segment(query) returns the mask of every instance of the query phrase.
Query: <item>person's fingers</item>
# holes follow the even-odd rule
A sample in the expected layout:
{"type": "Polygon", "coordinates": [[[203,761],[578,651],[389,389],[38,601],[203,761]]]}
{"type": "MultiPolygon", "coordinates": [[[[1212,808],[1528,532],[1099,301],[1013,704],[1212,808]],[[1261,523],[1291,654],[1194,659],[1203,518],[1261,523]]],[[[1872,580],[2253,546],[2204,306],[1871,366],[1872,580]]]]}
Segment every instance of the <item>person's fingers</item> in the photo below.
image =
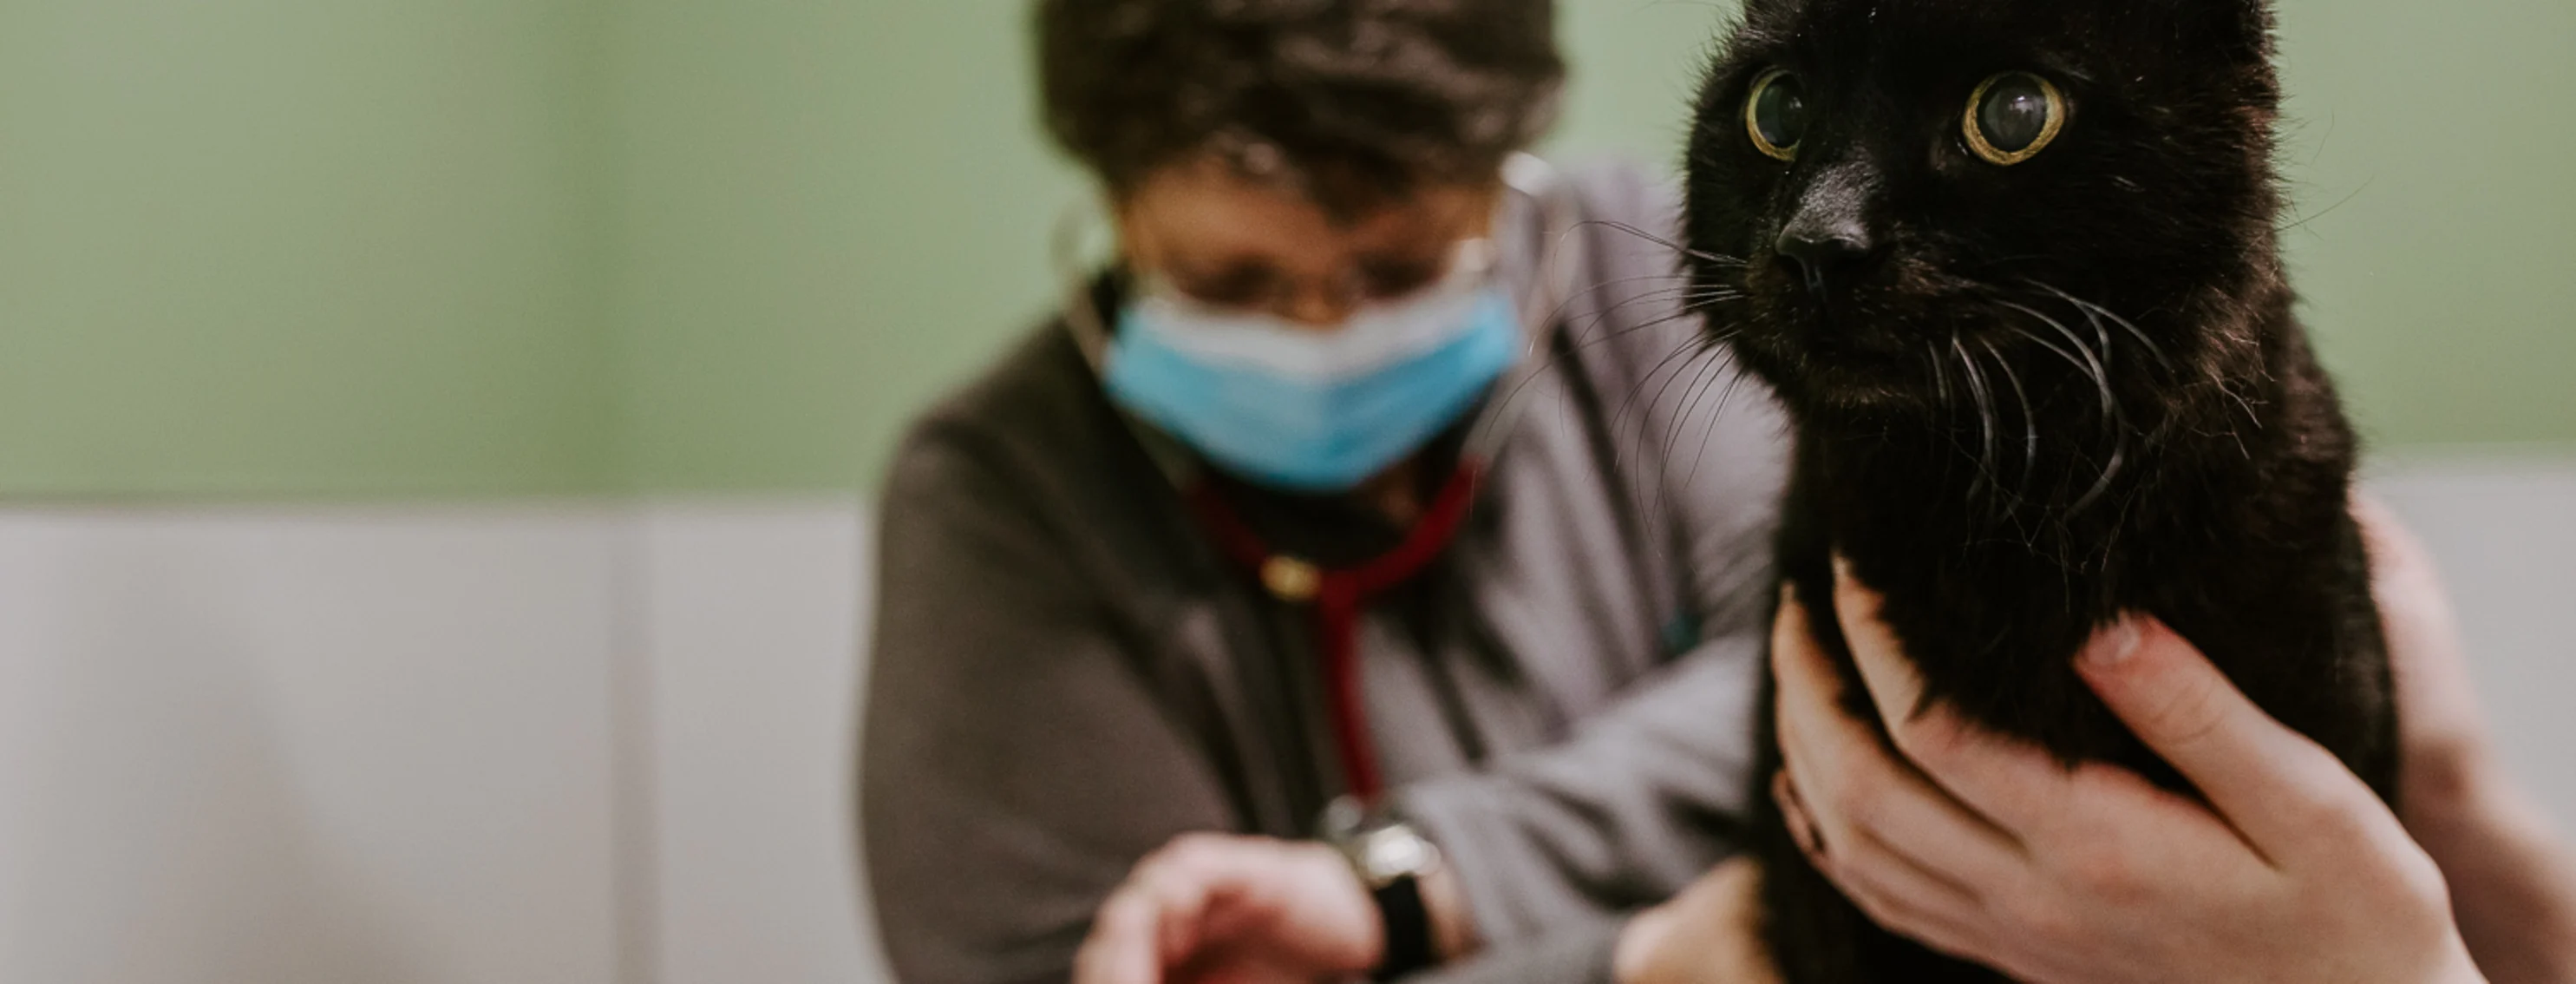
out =
{"type": "Polygon", "coordinates": [[[1957,913],[1971,910],[1979,903],[1975,891],[1915,862],[1866,830],[1854,830],[1838,849],[1815,837],[1803,803],[1785,772],[1775,780],[1773,793],[1802,852],[1831,878],[1837,873],[1887,899],[1902,903],[1907,909],[1928,912],[1957,913]]]}
{"type": "Polygon", "coordinates": [[[1200,925],[1210,900],[1225,879],[1224,867],[1229,855],[1202,838],[1186,834],[1142,861],[1130,878],[1136,892],[1150,900],[1155,951],[1162,967],[1175,966],[1188,959],[1199,947],[1200,925]]]}
{"type": "Polygon", "coordinates": [[[1835,584],[1834,599],[1837,622],[1855,658],[1880,717],[1891,728],[1913,717],[1920,708],[1922,685],[1916,669],[1904,655],[1904,645],[1881,620],[1883,598],[1852,575],[1849,563],[1839,556],[1834,559],[1835,584]]]}
{"type": "Polygon", "coordinates": [[[1862,859],[1807,853],[1808,863],[1881,927],[1951,955],[1971,959],[1982,957],[1987,947],[1985,934],[1971,916],[1979,909],[1974,900],[1946,900],[1939,894],[1887,877],[1886,869],[1873,869],[1862,859]]]}
{"type": "Polygon", "coordinates": [[[1781,811],[1784,823],[1794,843],[1805,853],[1811,856],[1822,856],[1828,849],[1817,833],[1804,805],[1799,799],[1788,773],[1785,769],[1775,774],[1772,786],[1772,794],[1781,811]]]}
{"type": "Polygon", "coordinates": [[[2276,861],[2309,845],[2332,850],[2348,850],[2351,840],[2338,832],[2381,836],[2377,820],[2394,829],[2395,821],[2365,785],[2322,747],[2265,714],[2194,647],[2156,620],[2133,619],[2138,634],[2134,645],[2096,645],[2077,660],[2082,676],[2111,709],[2151,749],[2178,769],[2259,852],[2276,861]]]}
{"type": "Polygon", "coordinates": [[[1168,970],[1195,951],[1196,886],[1175,875],[1168,863],[1154,870],[1140,869],[1136,876],[1135,905],[1133,910],[1146,925],[1142,933],[1150,941],[1156,978],[1168,976],[1168,970]]]}
{"type": "MultiPolygon", "coordinates": [[[[1868,778],[1852,776],[1853,772],[1874,771],[1868,757],[1854,754],[1857,748],[1876,741],[1861,723],[1853,720],[1840,709],[1840,686],[1825,656],[1814,639],[1806,611],[1791,592],[1784,592],[1782,605],[1775,620],[1771,653],[1776,686],[1775,735],[1789,780],[1799,788],[1822,792],[1868,784],[1868,778]]],[[[1838,836],[1843,825],[1830,800],[1807,812],[1809,838],[1838,836]]]]}
{"type": "Polygon", "coordinates": [[[1096,913],[1092,929],[1076,956],[1075,984],[1159,984],[1164,961],[1159,952],[1159,909],[1149,888],[1132,882],[1115,891],[1096,913]]]}
{"type": "Polygon", "coordinates": [[[1207,966],[1188,968],[1174,975],[1175,984],[1313,984],[1313,981],[1285,968],[1231,954],[1215,954],[1206,961],[1207,966]]]}
{"type": "Polygon", "coordinates": [[[2020,849],[2012,838],[1962,806],[1893,756],[1868,724],[1847,714],[1840,701],[1840,679],[1811,637],[1804,607],[1786,600],[1776,625],[1773,657],[1779,684],[1777,723],[1787,782],[1804,799],[1802,814],[1812,839],[1821,839],[1829,852],[1835,841],[1863,834],[1890,848],[1890,857],[1962,887],[1991,884],[2009,876],[2020,864],[2020,849]]]}
{"type": "Polygon", "coordinates": [[[1900,752],[1944,791],[2010,838],[2042,825],[2064,800],[2065,771],[2040,750],[1975,727],[1944,705],[1923,706],[1923,683],[1902,642],[1880,618],[1883,598],[1852,575],[1848,564],[1837,557],[1836,612],[1838,622],[1890,738],[1900,752]]]}
{"type": "Polygon", "coordinates": [[[1820,748],[1811,753],[1804,748],[1803,736],[1823,730],[1817,720],[1834,713],[1838,688],[1831,683],[1829,671],[1817,672],[1825,658],[1815,643],[1804,606],[1798,603],[1793,589],[1784,587],[1781,603],[1774,620],[1770,650],[1771,670],[1775,681],[1774,737],[1781,750],[1785,767],[1791,772],[1801,771],[1807,762],[1828,759],[1827,749],[1820,748]]]}
{"type": "Polygon", "coordinates": [[[1224,934],[1216,923],[1226,900],[1237,901],[1275,887],[1285,866],[1279,860],[1285,845],[1270,840],[1211,834],[1184,834],[1139,863],[1121,892],[1146,899],[1152,924],[1148,931],[1161,968],[1178,968],[1199,957],[1224,934]]]}

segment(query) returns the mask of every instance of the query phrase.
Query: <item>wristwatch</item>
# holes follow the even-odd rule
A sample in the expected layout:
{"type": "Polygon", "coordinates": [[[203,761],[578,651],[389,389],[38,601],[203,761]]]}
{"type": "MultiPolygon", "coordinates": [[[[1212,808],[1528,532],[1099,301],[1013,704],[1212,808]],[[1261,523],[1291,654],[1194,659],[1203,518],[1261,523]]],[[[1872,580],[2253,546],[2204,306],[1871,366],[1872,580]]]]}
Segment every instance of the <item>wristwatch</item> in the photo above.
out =
{"type": "Polygon", "coordinates": [[[1355,798],[1342,797],[1326,808],[1321,826],[1324,841],[1340,851],[1378,906],[1386,949],[1381,964],[1371,975],[1374,980],[1387,981],[1436,965],[1439,961],[1421,881],[1441,865],[1441,856],[1436,846],[1392,809],[1372,809],[1355,798]]]}

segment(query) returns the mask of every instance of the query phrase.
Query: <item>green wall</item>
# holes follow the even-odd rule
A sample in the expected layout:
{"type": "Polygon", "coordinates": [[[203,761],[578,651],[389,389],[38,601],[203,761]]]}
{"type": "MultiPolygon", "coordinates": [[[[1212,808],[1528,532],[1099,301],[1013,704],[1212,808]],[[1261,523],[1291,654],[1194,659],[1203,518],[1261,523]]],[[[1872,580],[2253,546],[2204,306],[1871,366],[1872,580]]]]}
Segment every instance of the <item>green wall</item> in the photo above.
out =
{"type": "Polygon", "coordinates": [[[2286,239],[2311,322],[2366,431],[2382,445],[2576,441],[2576,188],[2576,57],[2576,5],[2562,0],[2298,0],[2285,6],[2283,35],[2291,111],[2301,122],[2291,135],[2287,164],[2304,223],[2286,239]]]}
{"type": "Polygon", "coordinates": [[[615,481],[612,388],[598,250],[602,222],[599,15],[593,0],[0,0],[0,493],[23,498],[443,495],[584,491],[615,481]]]}
{"type": "Polygon", "coordinates": [[[626,356],[626,447],[633,478],[646,489],[850,487],[874,471],[900,421],[1045,308],[1050,294],[1046,233],[1082,185],[1045,153],[1034,132],[1019,0],[800,2],[796,0],[632,0],[617,37],[618,318],[626,356]]]}
{"type": "MultiPolygon", "coordinates": [[[[0,0],[0,496],[307,496],[866,488],[905,418],[1039,319],[1056,293],[1046,243],[1059,218],[1089,192],[1044,146],[1035,124],[1019,0],[0,0]]],[[[2558,378],[2574,369],[2576,189],[2563,179],[2576,148],[2564,107],[2576,103],[2576,5],[2525,0],[2291,0],[2284,7],[2285,61],[2300,123],[2288,158],[2305,221],[2290,238],[2313,320],[2370,433],[2384,445],[2576,441],[2576,408],[2558,378]]],[[[1558,151],[1673,158],[1691,73],[1722,7],[1674,0],[1560,0],[1577,77],[1558,151]]]]}

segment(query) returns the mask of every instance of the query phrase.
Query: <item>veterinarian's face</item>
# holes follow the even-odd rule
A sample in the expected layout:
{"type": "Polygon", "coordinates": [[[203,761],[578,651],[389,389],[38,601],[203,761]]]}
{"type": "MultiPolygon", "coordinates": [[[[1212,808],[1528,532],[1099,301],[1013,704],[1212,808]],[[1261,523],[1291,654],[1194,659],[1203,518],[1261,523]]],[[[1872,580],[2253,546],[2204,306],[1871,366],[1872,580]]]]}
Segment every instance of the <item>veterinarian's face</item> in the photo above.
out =
{"type": "Polygon", "coordinates": [[[1130,266],[1197,300],[1216,306],[1274,314],[1322,332],[1337,329],[1360,306],[1405,298],[1439,281],[1463,242],[1488,236],[1501,183],[1425,185],[1351,215],[1330,214],[1290,184],[1250,176],[1213,155],[1167,167],[1148,178],[1116,204],[1122,245],[1130,266]]]}

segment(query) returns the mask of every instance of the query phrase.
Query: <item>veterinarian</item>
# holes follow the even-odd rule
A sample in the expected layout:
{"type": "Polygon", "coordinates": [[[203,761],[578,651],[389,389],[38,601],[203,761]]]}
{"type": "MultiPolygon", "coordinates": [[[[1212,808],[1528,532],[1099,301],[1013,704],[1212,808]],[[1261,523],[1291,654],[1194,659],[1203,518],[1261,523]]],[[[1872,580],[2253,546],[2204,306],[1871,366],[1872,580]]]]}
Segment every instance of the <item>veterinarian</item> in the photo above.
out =
{"type": "MultiPolygon", "coordinates": [[[[1233,967],[1300,979],[1423,971],[1550,984],[1610,979],[1624,913],[1665,900],[1732,854],[1728,819],[1743,812],[1753,699],[1771,601],[1767,532],[1780,474],[1777,416],[1696,340],[1672,248],[1653,239],[1676,225],[1673,196],[1628,169],[1557,172],[1519,153],[1550,124],[1562,76],[1548,1],[1046,0],[1037,14],[1046,126],[1105,188],[1118,251],[1108,269],[1070,270],[1062,314],[917,425],[898,454],[882,509],[882,582],[860,777],[866,856],[886,948],[901,979],[918,984],[1067,980],[1088,932],[1141,927],[1203,972],[1233,967]],[[1260,892],[1101,908],[1149,870],[1251,876],[1260,892]],[[1323,908],[1336,920],[1292,940],[1264,939],[1264,912],[1323,908]]],[[[1113,943],[1081,951],[1094,979],[1135,955],[1113,943]]]]}
{"type": "MultiPolygon", "coordinates": [[[[1752,702],[1774,604],[1766,538],[1780,473],[1777,412],[1696,344],[1671,247],[1672,198],[1630,170],[1559,173],[1518,153],[1548,125],[1561,77],[1547,0],[1043,0],[1037,21],[1047,126],[1106,190],[1118,246],[1106,269],[1070,270],[1062,313],[913,429],[888,483],[861,795],[869,873],[887,952],[905,982],[1412,979],[1430,981],[1759,981],[1749,870],[1726,861],[1746,790],[1752,702]]],[[[2298,979],[2256,971],[2324,953],[2368,955],[2364,968],[2459,970],[2461,935],[2441,909],[2441,880],[2389,819],[2215,687],[2188,648],[2142,625],[2095,676],[2108,698],[2217,778],[2293,793],[2278,825],[2247,824],[2284,797],[2216,803],[2236,827],[2105,777],[2077,783],[1952,730],[1921,741],[1901,715],[1897,734],[1924,770],[1892,758],[1813,686],[1785,688],[1796,780],[1781,782],[1819,863],[1900,930],[2045,980],[2298,979]],[[2309,829],[2342,863],[2302,865],[2254,830],[2309,829]],[[2251,857],[2273,872],[2269,896],[2230,893],[2251,857]],[[1950,798],[1955,769],[2016,795],[1950,798]],[[2248,830],[2251,841],[2161,839],[2175,830],[2248,830]],[[1974,871],[1923,870],[1966,844],[1974,871]],[[2055,809],[2090,826],[2030,824],[2055,809]],[[2192,960],[2246,961],[2203,976],[2192,960]]],[[[1865,652],[1890,701],[1905,692],[1885,646],[1865,652]]],[[[1789,611],[1779,649],[1786,681],[1805,655],[1789,611]]]]}

